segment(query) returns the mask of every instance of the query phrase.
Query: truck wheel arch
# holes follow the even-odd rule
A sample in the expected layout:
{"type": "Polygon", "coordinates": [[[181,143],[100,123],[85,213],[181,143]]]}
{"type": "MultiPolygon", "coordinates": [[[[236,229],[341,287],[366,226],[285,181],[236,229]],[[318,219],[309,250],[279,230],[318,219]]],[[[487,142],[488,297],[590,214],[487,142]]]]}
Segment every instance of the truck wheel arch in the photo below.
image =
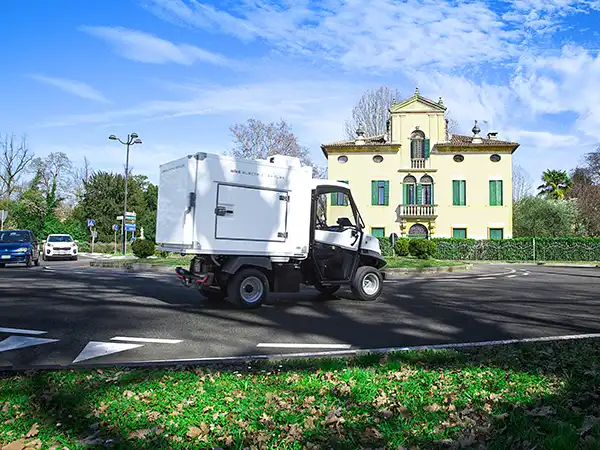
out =
{"type": "Polygon", "coordinates": [[[221,272],[222,272],[228,275],[233,275],[237,272],[243,267],[251,267],[264,269],[269,274],[272,270],[272,264],[270,258],[266,257],[240,256],[241,257],[230,258],[221,268],[221,272]]]}

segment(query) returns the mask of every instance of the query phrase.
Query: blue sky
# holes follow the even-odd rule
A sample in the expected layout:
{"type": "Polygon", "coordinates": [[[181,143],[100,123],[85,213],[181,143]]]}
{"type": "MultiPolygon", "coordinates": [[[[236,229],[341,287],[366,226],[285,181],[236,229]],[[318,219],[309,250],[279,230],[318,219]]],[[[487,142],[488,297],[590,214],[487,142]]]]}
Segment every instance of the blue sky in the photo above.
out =
{"type": "Polygon", "coordinates": [[[320,0],[234,0],[214,1],[188,0],[52,0],[2,0],[0,95],[0,133],[27,133],[32,150],[41,155],[64,150],[77,165],[87,156],[94,169],[120,171],[124,163],[123,147],[107,140],[107,135],[137,132],[145,143],[132,149],[131,163],[135,171],[145,173],[157,182],[158,165],[193,151],[221,152],[232,148],[229,126],[254,118],[270,121],[282,118],[291,123],[302,144],[310,148],[317,164],[325,164],[318,145],[343,138],[343,123],[364,90],[384,84],[397,88],[408,98],[418,84],[421,94],[434,99],[442,96],[450,114],[466,132],[476,119],[499,134],[499,138],[521,142],[514,159],[537,181],[544,168],[572,168],[600,143],[600,0],[513,0],[498,2],[443,0],[320,0]]]}

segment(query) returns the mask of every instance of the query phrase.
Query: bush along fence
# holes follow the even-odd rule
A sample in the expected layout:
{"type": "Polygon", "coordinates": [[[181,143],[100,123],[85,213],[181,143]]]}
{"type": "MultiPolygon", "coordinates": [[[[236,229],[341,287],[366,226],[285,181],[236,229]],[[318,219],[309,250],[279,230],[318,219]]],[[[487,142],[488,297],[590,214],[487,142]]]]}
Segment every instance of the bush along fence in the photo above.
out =
{"type": "Polygon", "coordinates": [[[432,241],[436,243],[437,251],[437,258],[451,260],[494,260],[517,261],[600,261],[600,238],[545,238],[519,238],[500,240],[486,240],[433,238],[432,241]]]}

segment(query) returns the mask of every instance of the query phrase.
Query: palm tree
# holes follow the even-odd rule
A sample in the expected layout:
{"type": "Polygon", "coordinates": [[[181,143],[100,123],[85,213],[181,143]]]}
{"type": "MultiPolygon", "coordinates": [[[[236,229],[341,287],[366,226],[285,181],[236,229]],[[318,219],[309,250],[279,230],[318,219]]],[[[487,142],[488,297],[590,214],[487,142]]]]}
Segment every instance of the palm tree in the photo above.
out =
{"type": "Polygon", "coordinates": [[[543,172],[542,177],[543,184],[538,187],[539,193],[538,195],[553,199],[564,199],[566,195],[572,187],[572,181],[569,177],[566,171],[560,170],[547,170],[543,172]]]}

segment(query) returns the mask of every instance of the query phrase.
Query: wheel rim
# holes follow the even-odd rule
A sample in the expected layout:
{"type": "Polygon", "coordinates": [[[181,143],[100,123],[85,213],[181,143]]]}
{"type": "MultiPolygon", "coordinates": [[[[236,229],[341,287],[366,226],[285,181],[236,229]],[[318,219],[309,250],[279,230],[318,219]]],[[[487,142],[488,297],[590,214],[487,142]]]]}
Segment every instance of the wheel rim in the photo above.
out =
{"type": "Polygon", "coordinates": [[[363,278],[362,285],[363,291],[368,295],[374,295],[378,291],[380,284],[379,278],[373,273],[369,273],[363,278]]]}
{"type": "Polygon", "coordinates": [[[240,295],[242,299],[245,303],[255,303],[259,301],[263,294],[264,290],[263,284],[259,278],[251,276],[253,277],[248,277],[243,280],[240,286],[240,295]]]}

